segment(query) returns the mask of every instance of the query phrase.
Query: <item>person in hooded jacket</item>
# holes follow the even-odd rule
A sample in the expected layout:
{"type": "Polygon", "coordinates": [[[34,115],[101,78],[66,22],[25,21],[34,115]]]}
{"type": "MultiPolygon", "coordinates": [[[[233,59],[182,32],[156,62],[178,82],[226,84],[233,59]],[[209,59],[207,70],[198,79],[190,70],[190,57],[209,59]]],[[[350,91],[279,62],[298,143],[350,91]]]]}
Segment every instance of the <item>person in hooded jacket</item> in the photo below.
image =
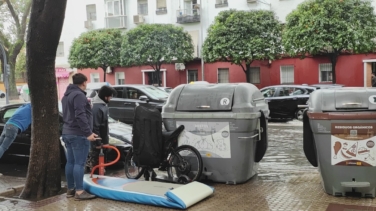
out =
{"type": "Polygon", "coordinates": [[[96,141],[97,136],[92,129],[92,111],[91,106],[86,96],[86,91],[87,77],[81,73],[77,73],[72,76],[73,84],[69,84],[62,99],[63,117],[63,125],[62,138],[66,148],[66,155],[67,161],[65,171],[67,182],[67,197],[73,197],[77,200],[82,200],[95,198],[95,196],[86,192],[83,187],[84,169],[86,160],[89,152],[90,141],[96,141]]]}
{"type": "MultiPolygon", "coordinates": [[[[116,90],[109,86],[104,85],[106,86],[102,86],[98,93],[92,100],[93,108],[92,107],[93,119],[93,132],[98,135],[102,138],[101,145],[109,145],[109,134],[108,119],[109,113],[107,105],[113,96],[116,96],[117,93],[116,90]]],[[[86,164],[86,169],[91,171],[94,166],[98,165],[99,161],[100,147],[97,143],[92,142],[91,147],[86,164]]],[[[107,150],[103,149],[105,156],[107,150]]],[[[98,169],[94,173],[98,174],[98,169]]]]}

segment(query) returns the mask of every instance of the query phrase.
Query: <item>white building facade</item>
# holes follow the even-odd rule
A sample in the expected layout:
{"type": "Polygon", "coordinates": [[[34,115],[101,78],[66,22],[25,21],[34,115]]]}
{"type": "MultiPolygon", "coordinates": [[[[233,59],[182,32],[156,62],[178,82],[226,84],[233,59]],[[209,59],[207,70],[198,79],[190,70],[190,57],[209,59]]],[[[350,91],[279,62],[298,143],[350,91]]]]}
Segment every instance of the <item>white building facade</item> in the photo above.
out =
{"type": "Polygon", "coordinates": [[[118,28],[128,30],[137,27],[138,24],[149,23],[159,23],[172,24],[183,27],[192,36],[193,44],[195,47],[195,57],[200,58],[201,45],[206,37],[209,26],[213,23],[215,18],[220,11],[231,9],[244,10],[251,10],[262,9],[274,11],[281,22],[284,22],[287,15],[300,4],[304,0],[77,0],[68,0],[64,24],[57,52],[56,63],[56,67],[69,68],[68,57],[72,41],[82,33],[89,30],[105,28],[118,28]]]}

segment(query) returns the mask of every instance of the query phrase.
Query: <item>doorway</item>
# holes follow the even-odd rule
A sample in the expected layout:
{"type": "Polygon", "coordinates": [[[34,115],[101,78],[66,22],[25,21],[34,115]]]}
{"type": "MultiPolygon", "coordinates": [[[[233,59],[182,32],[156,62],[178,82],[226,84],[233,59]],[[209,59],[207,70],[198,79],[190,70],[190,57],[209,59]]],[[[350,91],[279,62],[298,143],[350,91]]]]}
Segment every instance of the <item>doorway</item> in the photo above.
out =
{"type": "Polygon", "coordinates": [[[373,60],[363,60],[364,66],[364,87],[372,87],[372,73],[376,75],[376,59],[371,59],[373,60]]]}

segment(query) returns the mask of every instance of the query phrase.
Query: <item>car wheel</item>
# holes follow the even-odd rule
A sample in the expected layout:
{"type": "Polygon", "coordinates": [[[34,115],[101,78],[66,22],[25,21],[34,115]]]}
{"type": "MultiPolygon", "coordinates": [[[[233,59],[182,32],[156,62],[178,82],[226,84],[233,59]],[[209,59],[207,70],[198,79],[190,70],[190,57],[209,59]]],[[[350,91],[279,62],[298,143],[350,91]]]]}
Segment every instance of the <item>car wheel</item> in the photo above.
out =
{"type": "Polygon", "coordinates": [[[295,117],[297,120],[302,121],[303,121],[303,117],[304,109],[298,109],[296,112],[295,117]]]}
{"type": "Polygon", "coordinates": [[[4,98],[5,96],[5,94],[3,93],[1,93],[0,98],[4,98]]]}

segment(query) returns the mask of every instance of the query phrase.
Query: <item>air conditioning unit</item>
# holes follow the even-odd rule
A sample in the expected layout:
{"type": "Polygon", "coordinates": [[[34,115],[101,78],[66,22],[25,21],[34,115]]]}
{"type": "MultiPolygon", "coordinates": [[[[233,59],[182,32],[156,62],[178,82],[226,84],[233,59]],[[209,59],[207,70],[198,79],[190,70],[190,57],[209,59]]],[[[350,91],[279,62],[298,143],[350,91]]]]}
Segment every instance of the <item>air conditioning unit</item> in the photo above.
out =
{"type": "Polygon", "coordinates": [[[247,3],[256,3],[258,1],[256,0],[247,0],[247,3]]]}
{"type": "Polygon", "coordinates": [[[89,20],[87,21],[85,21],[84,24],[85,28],[89,29],[93,28],[91,27],[93,26],[91,21],[89,20]]]}
{"type": "Polygon", "coordinates": [[[177,71],[181,70],[185,70],[185,66],[184,63],[175,63],[175,70],[179,70],[177,71]]]}
{"type": "Polygon", "coordinates": [[[144,17],[141,15],[134,15],[133,18],[135,24],[144,23],[144,17]]]}
{"type": "Polygon", "coordinates": [[[113,72],[112,68],[111,67],[107,67],[106,70],[107,75],[108,74],[113,72]]]}

